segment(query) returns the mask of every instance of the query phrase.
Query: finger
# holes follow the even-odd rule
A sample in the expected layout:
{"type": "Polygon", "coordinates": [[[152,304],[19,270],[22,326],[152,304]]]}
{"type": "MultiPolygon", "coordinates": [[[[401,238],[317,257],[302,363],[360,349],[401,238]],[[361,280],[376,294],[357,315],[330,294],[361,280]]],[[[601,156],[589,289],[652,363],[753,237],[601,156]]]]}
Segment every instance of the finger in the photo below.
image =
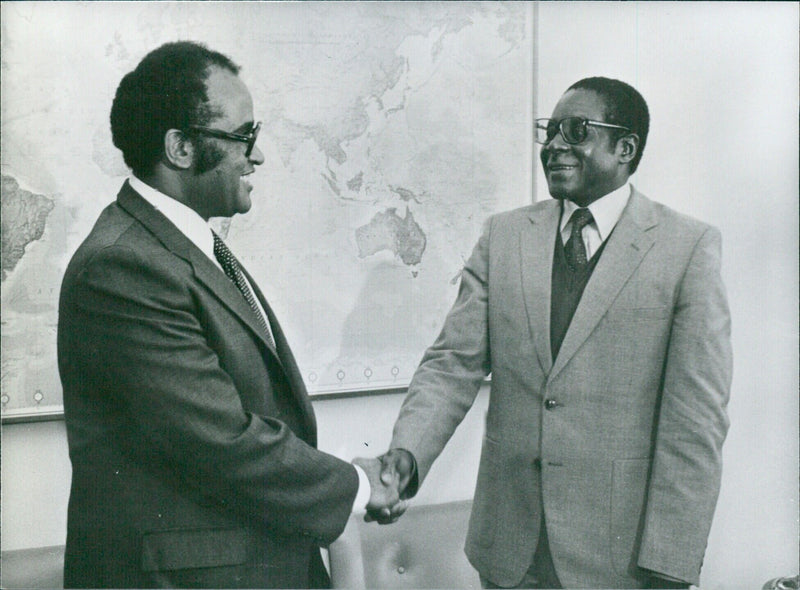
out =
{"type": "Polygon", "coordinates": [[[374,521],[381,525],[390,524],[397,522],[407,509],[410,503],[402,501],[393,506],[390,511],[382,510],[381,513],[374,521]]]}
{"type": "Polygon", "coordinates": [[[413,462],[410,455],[406,452],[399,452],[399,456],[398,460],[399,466],[395,468],[402,474],[401,479],[401,485],[404,490],[410,480],[413,468],[413,462]]]}
{"type": "Polygon", "coordinates": [[[405,513],[408,507],[408,502],[402,501],[394,505],[391,510],[391,514],[392,518],[397,519],[405,513]]]}
{"type": "Polygon", "coordinates": [[[410,480],[413,467],[413,460],[407,451],[400,449],[392,449],[385,454],[381,459],[383,465],[390,463],[397,478],[397,485],[401,491],[406,488],[410,480]]]}
{"type": "Polygon", "coordinates": [[[397,477],[398,475],[396,468],[396,460],[388,454],[381,457],[381,482],[385,485],[392,485],[397,477]]]}

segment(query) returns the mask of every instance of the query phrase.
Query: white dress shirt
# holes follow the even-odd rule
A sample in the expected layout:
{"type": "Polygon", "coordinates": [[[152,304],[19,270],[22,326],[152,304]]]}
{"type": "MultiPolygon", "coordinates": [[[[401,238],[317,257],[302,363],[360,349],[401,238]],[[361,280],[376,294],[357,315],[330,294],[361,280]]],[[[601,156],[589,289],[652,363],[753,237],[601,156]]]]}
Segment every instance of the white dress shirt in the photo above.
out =
{"type": "MultiPolygon", "coordinates": [[[[163,214],[182,233],[196,246],[224,273],[214,253],[214,243],[212,231],[207,222],[194,210],[180,202],[162,193],[134,176],[129,179],[130,186],[157,210],[163,214]]],[[[254,300],[266,322],[270,337],[274,340],[268,318],[259,300],[254,296],[254,300]]],[[[253,292],[252,286],[246,276],[242,275],[248,287],[253,292]]]]}
{"type": "MultiPolygon", "coordinates": [[[[617,189],[593,202],[588,207],[593,217],[593,221],[584,227],[581,234],[586,248],[587,259],[591,259],[610,234],[619,220],[631,194],[631,185],[627,183],[617,189]]],[[[568,200],[563,200],[560,224],[561,237],[564,244],[568,241],[572,227],[571,216],[580,206],[568,200]]]]}
{"type": "MultiPolygon", "coordinates": [[[[130,186],[157,210],[161,213],[182,233],[195,245],[224,273],[214,254],[214,243],[212,231],[207,222],[194,210],[180,202],[162,193],[134,176],[130,176],[129,180],[130,186]]],[[[353,508],[363,510],[366,506],[370,497],[371,488],[368,477],[361,467],[354,465],[359,477],[359,487],[353,508]]],[[[268,317],[260,303],[256,297],[256,303],[270,330],[268,317]]],[[[252,292],[252,285],[244,278],[252,292]]]]}

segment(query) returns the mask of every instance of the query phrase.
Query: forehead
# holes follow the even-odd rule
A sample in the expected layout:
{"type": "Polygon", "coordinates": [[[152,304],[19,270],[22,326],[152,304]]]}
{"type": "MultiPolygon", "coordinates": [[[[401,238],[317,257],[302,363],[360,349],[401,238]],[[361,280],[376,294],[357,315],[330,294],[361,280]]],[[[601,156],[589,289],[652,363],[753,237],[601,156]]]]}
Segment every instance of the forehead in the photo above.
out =
{"type": "Polygon", "coordinates": [[[566,92],[561,98],[557,104],[553,112],[552,118],[558,120],[567,117],[574,116],[578,116],[593,120],[604,121],[606,113],[606,104],[602,97],[594,91],[582,89],[574,89],[566,92]]]}
{"type": "Polygon", "coordinates": [[[222,115],[216,120],[232,125],[232,130],[245,123],[252,122],[253,118],[253,103],[251,95],[246,86],[237,75],[225,69],[212,67],[206,82],[208,99],[211,107],[222,115]]]}

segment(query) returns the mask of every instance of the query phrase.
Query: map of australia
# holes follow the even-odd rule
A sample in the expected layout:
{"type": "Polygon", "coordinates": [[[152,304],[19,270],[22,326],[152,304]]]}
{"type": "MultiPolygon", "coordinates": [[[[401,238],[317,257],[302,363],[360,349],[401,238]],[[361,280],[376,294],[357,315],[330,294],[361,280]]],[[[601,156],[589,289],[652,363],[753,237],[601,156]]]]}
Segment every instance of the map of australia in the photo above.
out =
{"type": "Polygon", "coordinates": [[[406,211],[405,217],[399,217],[394,207],[382,212],[376,213],[370,223],[356,229],[356,239],[358,244],[360,257],[366,257],[382,250],[389,250],[399,257],[405,265],[418,265],[425,250],[426,237],[423,231],[415,221],[410,210],[406,211]]]}

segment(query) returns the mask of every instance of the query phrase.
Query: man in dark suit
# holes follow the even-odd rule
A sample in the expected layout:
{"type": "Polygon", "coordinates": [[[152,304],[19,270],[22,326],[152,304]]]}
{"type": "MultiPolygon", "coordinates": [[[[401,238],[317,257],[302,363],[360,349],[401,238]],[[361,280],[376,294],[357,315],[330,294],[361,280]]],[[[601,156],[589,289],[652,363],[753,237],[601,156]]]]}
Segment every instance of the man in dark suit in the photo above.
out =
{"type": "Polygon", "coordinates": [[[111,111],[112,138],[133,172],[72,258],[62,284],[58,333],[58,354],[73,475],[68,513],[65,577],[66,587],[325,587],[330,583],[318,550],[342,533],[355,502],[356,508],[395,501],[379,480],[379,462],[362,461],[359,468],[316,449],[316,424],[313,410],[284,333],[257,285],[207,224],[208,219],[245,213],[251,208],[249,176],[264,158],[255,144],[259,126],[254,123],[252,98],[231,59],[194,42],[169,43],[150,53],[120,82],[111,111]]]}
{"type": "MultiPolygon", "coordinates": [[[[628,183],[644,151],[649,125],[648,105],[635,89],[617,80],[590,77],[571,86],[557,104],[551,118],[537,120],[537,142],[552,199],[490,218],[462,274],[459,295],[437,340],[424,354],[396,423],[390,452],[383,458],[386,477],[399,472],[407,496],[413,495],[474,399],[486,374],[492,373],[490,400],[466,552],[487,587],[558,588],[684,588],[697,583],[721,480],[721,449],[729,425],[726,411],[731,379],[730,315],[720,274],[720,235],[716,229],[649,200],[628,183]]],[[[400,506],[389,517],[373,516],[385,522],[401,515],[400,506]]]]}

